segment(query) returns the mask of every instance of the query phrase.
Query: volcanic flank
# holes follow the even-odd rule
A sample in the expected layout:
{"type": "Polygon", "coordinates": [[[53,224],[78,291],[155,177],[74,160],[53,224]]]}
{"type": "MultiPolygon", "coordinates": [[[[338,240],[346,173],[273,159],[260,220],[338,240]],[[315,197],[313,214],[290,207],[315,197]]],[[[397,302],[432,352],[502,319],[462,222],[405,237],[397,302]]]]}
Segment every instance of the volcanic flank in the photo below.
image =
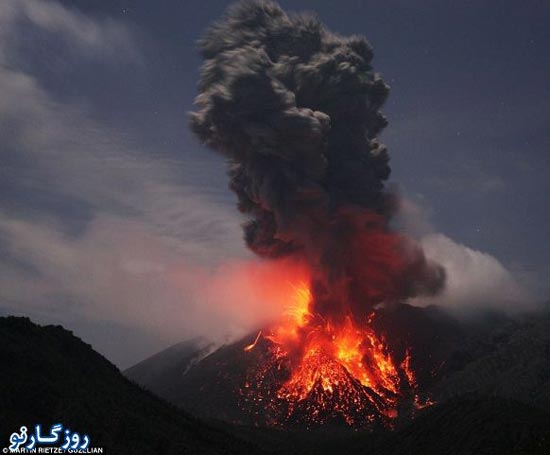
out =
{"type": "Polygon", "coordinates": [[[191,116],[191,127],[203,142],[226,156],[230,164],[230,187],[238,196],[238,208],[250,218],[244,226],[244,237],[249,248],[266,260],[284,260],[292,286],[284,316],[270,327],[263,329],[244,352],[251,355],[261,345],[262,354],[247,372],[241,391],[243,407],[258,403],[267,410],[272,424],[324,424],[337,420],[352,426],[363,426],[378,421],[387,422],[396,416],[400,401],[408,397],[417,401],[415,374],[410,367],[415,355],[408,349],[390,350],[388,340],[393,335],[376,329],[378,308],[396,306],[411,297],[436,294],[444,286],[445,270],[427,260],[420,247],[411,240],[388,227],[397,205],[396,196],[387,191],[384,184],[390,174],[388,153],[376,137],[388,123],[380,111],[390,90],[371,66],[372,48],[362,36],[342,37],[327,30],[313,17],[287,15],[275,3],[252,1],[231,7],[222,21],[212,26],[199,43],[204,60],[195,111],[191,116]]]}

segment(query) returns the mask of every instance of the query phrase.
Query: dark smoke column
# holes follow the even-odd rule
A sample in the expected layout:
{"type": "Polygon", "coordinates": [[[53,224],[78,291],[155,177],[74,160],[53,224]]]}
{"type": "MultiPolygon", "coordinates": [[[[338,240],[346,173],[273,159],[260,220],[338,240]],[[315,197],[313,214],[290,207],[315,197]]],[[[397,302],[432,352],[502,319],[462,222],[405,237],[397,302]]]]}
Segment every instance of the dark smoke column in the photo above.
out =
{"type": "Polygon", "coordinates": [[[362,36],[341,37],[325,29],[314,17],[288,16],[275,2],[245,1],[230,8],[223,20],[210,28],[199,44],[204,62],[196,101],[197,111],[191,114],[191,127],[203,142],[227,156],[231,164],[231,188],[238,196],[240,210],[252,217],[244,227],[246,243],[254,251],[265,258],[297,254],[309,263],[313,273],[316,310],[324,314],[364,313],[363,309],[384,302],[396,301],[422,293],[435,293],[443,286],[444,274],[440,267],[427,262],[418,246],[388,229],[387,224],[395,205],[394,197],[385,191],[384,184],[390,174],[387,150],[375,137],[388,124],[380,110],[388,95],[388,87],[372,69],[372,48],[362,36]]]}

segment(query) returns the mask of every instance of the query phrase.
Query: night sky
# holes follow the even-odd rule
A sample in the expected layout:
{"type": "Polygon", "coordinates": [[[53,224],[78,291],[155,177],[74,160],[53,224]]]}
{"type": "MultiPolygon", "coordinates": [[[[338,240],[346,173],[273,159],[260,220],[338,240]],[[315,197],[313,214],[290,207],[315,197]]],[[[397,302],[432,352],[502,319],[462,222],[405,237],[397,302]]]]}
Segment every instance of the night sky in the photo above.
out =
{"type": "MultiPolygon", "coordinates": [[[[189,304],[188,288],[174,284],[174,277],[191,264],[209,268],[232,260],[252,258],[242,242],[234,195],[228,191],[223,159],[200,145],[187,128],[187,114],[192,108],[201,61],[195,43],[207,25],[220,16],[230,2],[203,0],[127,1],[61,0],[3,0],[0,5],[0,313],[28,315],[38,322],[63,324],[123,368],[166,346],[206,330],[217,330],[228,321],[203,310],[200,303],[189,304]]],[[[392,88],[384,110],[390,123],[381,137],[391,154],[392,183],[407,200],[406,228],[419,237],[439,233],[463,254],[462,265],[484,263],[477,277],[481,282],[494,279],[488,268],[513,280],[531,300],[549,299],[550,256],[548,195],[550,191],[550,83],[550,3],[543,1],[450,1],[446,0],[310,1],[285,0],[279,4],[288,11],[314,11],[329,28],[344,35],[364,34],[375,49],[374,67],[392,88]]]]}

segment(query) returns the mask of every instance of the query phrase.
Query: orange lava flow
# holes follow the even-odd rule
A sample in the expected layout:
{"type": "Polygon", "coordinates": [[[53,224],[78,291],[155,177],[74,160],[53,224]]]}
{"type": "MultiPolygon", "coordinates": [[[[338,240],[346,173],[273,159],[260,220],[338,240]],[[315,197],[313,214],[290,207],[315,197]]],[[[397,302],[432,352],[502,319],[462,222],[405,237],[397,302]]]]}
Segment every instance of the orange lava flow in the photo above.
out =
{"type": "MultiPolygon", "coordinates": [[[[395,362],[382,338],[376,334],[371,324],[374,313],[358,323],[350,315],[336,323],[311,312],[312,296],[308,283],[303,281],[293,287],[293,294],[281,321],[264,333],[260,332],[253,343],[244,348],[248,353],[255,348],[261,337],[269,341],[277,358],[287,361],[289,374],[276,390],[269,405],[284,408],[283,420],[298,419],[303,422],[322,424],[329,420],[338,419],[348,425],[364,425],[379,419],[390,420],[397,416],[398,401],[402,390],[416,391],[415,377],[410,365],[410,352],[406,352],[404,360],[400,363],[395,362]]],[[[415,394],[414,402],[417,407],[421,406],[415,394]]],[[[256,378],[259,383],[263,378],[256,378]]]]}

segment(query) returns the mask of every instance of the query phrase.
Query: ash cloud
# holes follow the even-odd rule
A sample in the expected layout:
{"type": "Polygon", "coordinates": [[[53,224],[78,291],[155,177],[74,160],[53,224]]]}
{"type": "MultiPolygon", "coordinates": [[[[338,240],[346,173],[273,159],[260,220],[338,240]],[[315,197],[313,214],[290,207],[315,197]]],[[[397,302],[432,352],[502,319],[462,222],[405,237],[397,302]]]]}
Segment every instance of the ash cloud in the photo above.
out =
{"type": "Polygon", "coordinates": [[[238,208],[251,218],[244,226],[245,242],[258,255],[271,258],[289,255],[303,257],[313,268],[317,311],[332,312],[342,300],[362,308],[391,300],[396,301],[419,295],[434,295],[444,286],[444,268],[426,259],[419,245],[389,230],[388,223],[396,207],[395,197],[384,187],[390,173],[388,152],[376,137],[388,123],[380,111],[390,90],[372,67],[373,50],[362,36],[343,37],[329,31],[313,16],[288,16],[275,2],[245,1],[230,7],[222,21],[212,25],[200,42],[200,49],[204,59],[195,111],[191,115],[191,127],[204,143],[224,154],[230,162],[230,188],[238,195],[238,208]]]}
{"type": "Polygon", "coordinates": [[[488,310],[502,311],[511,314],[538,309],[537,305],[529,293],[509,270],[494,257],[487,253],[473,249],[458,243],[442,234],[432,233],[422,238],[421,243],[427,256],[443,264],[448,272],[448,277],[445,291],[439,297],[436,302],[431,298],[420,298],[412,303],[423,306],[430,304],[437,303],[443,308],[459,314],[471,315],[488,310]]]}
{"type": "Polygon", "coordinates": [[[445,289],[437,296],[425,296],[413,299],[409,303],[418,306],[436,305],[458,316],[475,316],[491,311],[503,312],[511,315],[543,308],[536,300],[531,288],[532,285],[523,271],[510,268],[486,251],[480,251],[462,244],[440,232],[432,225],[429,208],[418,201],[402,197],[395,220],[398,228],[417,240],[428,258],[444,266],[446,273],[445,289]]]}

